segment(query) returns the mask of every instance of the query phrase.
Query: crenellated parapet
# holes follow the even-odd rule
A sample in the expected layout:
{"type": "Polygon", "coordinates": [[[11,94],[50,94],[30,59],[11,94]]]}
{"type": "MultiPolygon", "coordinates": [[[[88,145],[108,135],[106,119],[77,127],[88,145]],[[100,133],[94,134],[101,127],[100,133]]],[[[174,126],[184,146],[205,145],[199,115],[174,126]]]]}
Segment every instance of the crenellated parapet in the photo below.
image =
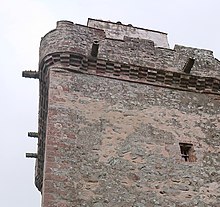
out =
{"type": "Polygon", "coordinates": [[[40,61],[48,55],[59,52],[66,52],[79,54],[87,56],[91,55],[92,44],[96,41],[99,45],[99,48],[97,58],[105,59],[109,61],[118,62],[152,68],[166,70],[170,70],[178,72],[182,72],[182,70],[189,58],[194,58],[195,62],[189,73],[197,76],[220,77],[220,62],[213,56],[213,52],[209,50],[188,47],[177,45],[173,49],[169,49],[168,42],[166,46],[166,34],[164,33],[150,31],[152,35],[144,35],[136,36],[141,32],[132,33],[132,26],[124,25],[119,25],[107,22],[101,21],[100,30],[96,20],[94,24],[90,18],[89,26],[80,25],[67,21],[61,21],[57,22],[57,27],[42,38],[40,49],[40,61]],[[108,35],[109,31],[112,31],[115,27],[115,25],[120,28],[120,34],[112,36],[108,35]],[[154,41],[153,35],[159,39],[159,37],[165,40],[157,40],[157,44],[154,41]],[[106,22],[106,27],[102,26],[106,22]],[[90,26],[96,27],[94,29],[90,26]],[[129,37],[129,30],[131,34],[129,37]],[[125,30],[123,34],[123,29],[125,30]]]}
{"type": "Polygon", "coordinates": [[[93,41],[96,40],[100,41],[104,39],[105,38],[105,34],[103,30],[96,29],[92,28],[89,28],[85,26],[74,24],[72,22],[66,21],[59,21],[55,30],[53,30],[44,36],[41,41],[40,48],[40,61],[49,54],[52,54],[58,52],[68,52],[79,53],[84,55],[88,55],[90,52],[93,41]]]}
{"type": "Polygon", "coordinates": [[[87,24],[88,27],[90,27],[104,30],[107,38],[122,40],[123,40],[125,36],[129,37],[134,38],[144,39],[153,41],[156,47],[170,48],[169,47],[169,45],[167,37],[167,33],[162,32],[133,26],[131,24],[125,25],[120,22],[114,22],[99,20],[89,18],[87,24]]]}

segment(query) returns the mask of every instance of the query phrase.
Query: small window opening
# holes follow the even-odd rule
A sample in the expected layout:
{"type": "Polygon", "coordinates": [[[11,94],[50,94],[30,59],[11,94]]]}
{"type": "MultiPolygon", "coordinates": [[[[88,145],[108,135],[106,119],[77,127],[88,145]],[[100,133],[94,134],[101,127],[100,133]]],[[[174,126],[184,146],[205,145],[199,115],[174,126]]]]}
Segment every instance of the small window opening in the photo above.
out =
{"type": "Polygon", "coordinates": [[[182,159],[186,162],[193,162],[195,161],[195,157],[193,151],[194,153],[193,146],[194,145],[187,143],[179,143],[180,147],[181,155],[182,159]]]}

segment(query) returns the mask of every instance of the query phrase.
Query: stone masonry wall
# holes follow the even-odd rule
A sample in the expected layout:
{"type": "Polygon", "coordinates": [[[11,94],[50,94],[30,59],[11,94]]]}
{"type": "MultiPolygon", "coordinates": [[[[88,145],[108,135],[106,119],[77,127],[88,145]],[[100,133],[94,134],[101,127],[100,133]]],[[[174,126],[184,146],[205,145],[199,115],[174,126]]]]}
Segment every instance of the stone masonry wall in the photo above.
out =
{"type": "Polygon", "coordinates": [[[123,40],[124,36],[127,36],[133,38],[146,39],[150,40],[154,42],[156,46],[165,48],[169,48],[169,44],[167,38],[167,34],[162,32],[146,29],[135,27],[130,24],[126,25],[125,25],[120,22],[114,23],[114,22],[99,20],[89,18],[87,24],[88,27],[90,27],[104,30],[107,38],[109,38],[123,40]]]}
{"type": "Polygon", "coordinates": [[[39,127],[38,152],[36,176],[36,185],[42,193],[43,201],[42,207],[68,207],[73,206],[104,207],[183,206],[220,206],[219,132],[220,118],[219,112],[220,76],[220,63],[209,50],[185,47],[177,45],[172,49],[165,47],[160,47],[151,39],[141,39],[145,36],[126,36],[127,31],[133,30],[131,25],[120,27],[120,30],[127,29],[122,39],[108,37],[106,29],[89,26],[78,25],[68,21],[59,21],[56,28],[42,38],[40,48],[39,74],[40,88],[39,127]],[[196,58],[190,74],[186,74],[182,70],[189,58],[196,58]],[[182,156],[184,143],[190,146],[190,160],[186,161],[182,156]],[[99,44],[97,57],[90,55],[94,41],[99,44]]]}
{"type": "Polygon", "coordinates": [[[99,207],[153,207],[182,206],[216,207],[220,206],[220,156],[219,136],[220,118],[219,96],[170,89],[96,76],[70,72],[57,66],[51,66],[49,72],[49,96],[45,159],[44,182],[42,193],[43,197],[43,207],[70,207],[74,206],[99,207]],[[182,160],[179,143],[189,143],[193,145],[193,159],[191,163],[182,160]]]}
{"type": "Polygon", "coordinates": [[[220,62],[214,58],[212,51],[175,45],[174,50],[160,47],[156,47],[152,40],[128,37],[124,36],[123,40],[112,39],[106,38],[105,30],[75,24],[67,21],[62,21],[57,23],[57,28],[49,33],[42,39],[40,49],[40,61],[49,54],[59,52],[72,52],[90,56],[93,42],[98,41],[100,46],[98,56],[98,58],[105,58],[111,61],[137,65],[147,67],[181,72],[188,58],[195,58],[195,63],[191,71],[191,74],[203,76],[220,77],[220,62]]]}

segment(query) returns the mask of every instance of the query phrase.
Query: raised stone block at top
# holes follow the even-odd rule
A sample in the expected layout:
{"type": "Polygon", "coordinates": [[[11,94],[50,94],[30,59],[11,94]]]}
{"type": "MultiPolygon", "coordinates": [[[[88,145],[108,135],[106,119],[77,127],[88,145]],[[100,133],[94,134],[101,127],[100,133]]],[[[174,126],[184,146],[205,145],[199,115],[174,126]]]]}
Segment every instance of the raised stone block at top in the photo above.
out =
{"type": "Polygon", "coordinates": [[[119,23],[115,23],[108,21],[98,20],[89,18],[87,24],[88,27],[91,27],[104,30],[107,38],[118,39],[119,39],[123,40],[125,35],[126,36],[136,38],[152,40],[157,47],[170,48],[169,45],[167,37],[167,33],[163,33],[163,32],[146,29],[141,28],[132,26],[133,25],[126,25],[119,23]]]}
{"type": "Polygon", "coordinates": [[[55,28],[60,29],[69,27],[73,27],[74,23],[71,21],[63,20],[59,20],[61,21],[57,21],[57,27],[55,28]]]}

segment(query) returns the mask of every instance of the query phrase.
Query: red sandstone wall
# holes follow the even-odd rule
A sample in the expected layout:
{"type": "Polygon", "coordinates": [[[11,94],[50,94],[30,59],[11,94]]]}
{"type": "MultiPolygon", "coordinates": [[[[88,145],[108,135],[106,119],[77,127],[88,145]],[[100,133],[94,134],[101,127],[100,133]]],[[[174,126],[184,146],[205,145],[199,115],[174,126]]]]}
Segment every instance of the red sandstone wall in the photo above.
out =
{"type": "Polygon", "coordinates": [[[43,207],[70,207],[75,206],[102,207],[187,206],[220,206],[220,196],[219,133],[220,121],[218,96],[174,90],[89,75],[70,72],[54,66],[49,72],[49,96],[46,143],[45,147],[44,180],[42,193],[43,197],[43,207]],[[193,143],[194,162],[185,162],[181,157],[179,142],[193,143]]]}
{"type": "MultiPolygon", "coordinates": [[[[39,73],[40,87],[39,121],[38,156],[36,166],[35,184],[41,192],[43,180],[43,175],[44,157],[47,120],[48,92],[49,83],[48,78],[48,71],[51,66],[58,66],[66,68],[66,70],[78,73],[93,74],[107,77],[115,79],[123,79],[128,81],[137,82],[165,87],[198,92],[219,94],[219,61],[214,58],[211,51],[185,47],[181,46],[175,46],[174,50],[156,47],[154,43],[150,40],[128,37],[124,36],[123,40],[118,40],[106,38],[106,32],[102,30],[76,24],[66,21],[59,21],[56,29],[51,31],[42,38],[40,49],[39,73]],[[189,75],[181,71],[189,57],[195,57],[195,63],[189,75]],[[99,42],[99,48],[97,58],[91,56],[91,51],[92,45],[95,40],[99,42]]],[[[128,29],[125,25],[119,30],[127,28],[126,33],[135,29],[130,25],[128,29]]]]}
{"type": "Polygon", "coordinates": [[[191,74],[205,76],[220,77],[220,64],[218,60],[214,58],[212,51],[208,50],[187,47],[176,45],[173,50],[159,47],[155,47],[153,41],[139,38],[124,37],[123,41],[112,39],[107,39],[103,30],[102,30],[75,24],[69,22],[62,21],[57,23],[57,28],[46,35],[41,41],[40,54],[40,61],[49,54],[59,52],[72,52],[90,56],[93,41],[99,41],[100,47],[98,58],[106,59],[111,61],[137,65],[147,67],[166,70],[181,71],[183,68],[189,57],[195,58],[195,63],[191,71],[191,74]]]}
{"type": "Polygon", "coordinates": [[[115,23],[108,21],[97,20],[89,18],[87,24],[88,27],[90,27],[104,30],[107,38],[123,40],[125,36],[135,38],[143,39],[147,39],[153,41],[157,47],[169,48],[169,44],[167,38],[167,34],[165,33],[153,30],[145,29],[132,26],[131,24],[125,25],[120,22],[115,23]]]}

